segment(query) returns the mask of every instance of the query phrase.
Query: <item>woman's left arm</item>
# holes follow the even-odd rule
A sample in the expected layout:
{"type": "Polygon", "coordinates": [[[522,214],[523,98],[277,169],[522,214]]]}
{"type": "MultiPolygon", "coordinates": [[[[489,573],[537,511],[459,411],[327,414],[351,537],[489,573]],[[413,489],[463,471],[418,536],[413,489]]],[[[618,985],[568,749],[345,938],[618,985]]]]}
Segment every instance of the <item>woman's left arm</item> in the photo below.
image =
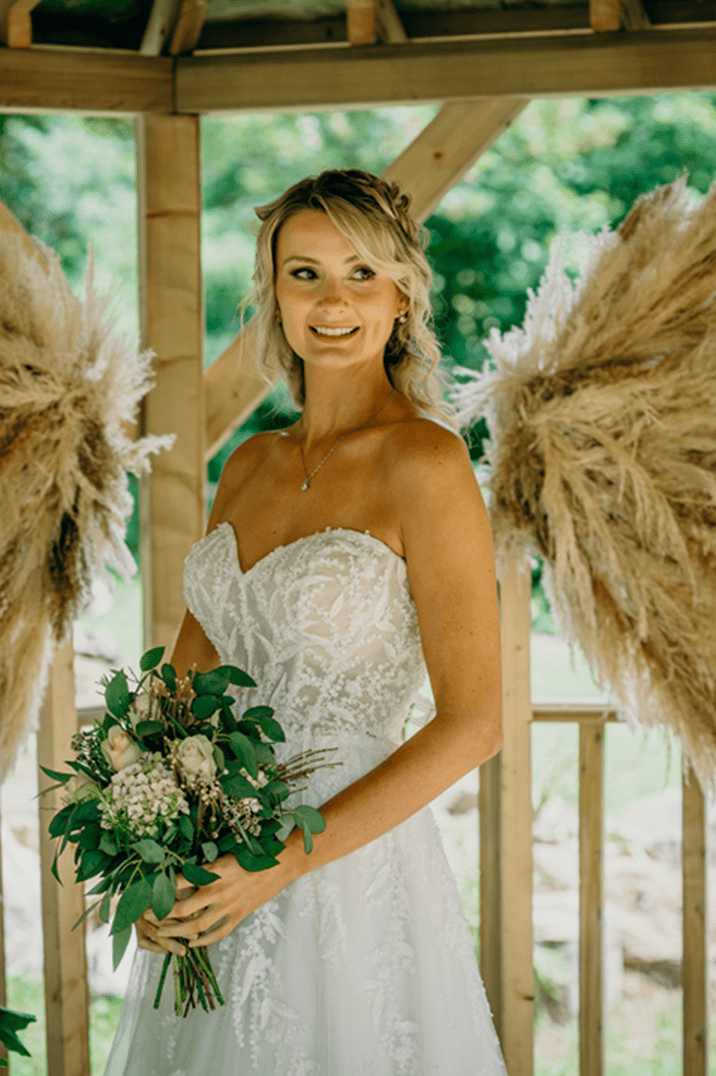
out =
{"type": "MultiPolygon", "coordinates": [[[[423,650],[436,704],[436,716],[380,765],[321,806],[327,829],[314,837],[314,850],[305,855],[300,830],[291,832],[277,867],[257,873],[244,872],[232,856],[224,856],[210,867],[222,877],[175,906],[172,917],[198,916],[191,923],[192,932],[210,931],[191,944],[208,944],[228,934],[246,915],[275,896],[288,883],[318,867],[345,856],[391,830],[426,805],[465,774],[495,754],[501,747],[501,678],[499,615],[489,522],[465,444],[459,437],[427,420],[408,427],[410,433],[401,437],[391,478],[391,492],[399,508],[409,579],[417,611],[423,650]]],[[[187,924],[167,923],[157,932],[166,936],[187,936],[187,924]]]]}

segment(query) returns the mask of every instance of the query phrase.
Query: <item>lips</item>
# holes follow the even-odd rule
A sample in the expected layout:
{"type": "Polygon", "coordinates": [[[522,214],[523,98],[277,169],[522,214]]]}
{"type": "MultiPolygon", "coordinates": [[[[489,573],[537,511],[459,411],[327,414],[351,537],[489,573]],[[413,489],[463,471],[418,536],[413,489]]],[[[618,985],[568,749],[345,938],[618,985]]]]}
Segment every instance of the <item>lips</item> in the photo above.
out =
{"type": "Polygon", "coordinates": [[[309,326],[311,332],[318,336],[336,338],[351,336],[358,331],[358,327],[347,327],[313,326],[309,326]]]}

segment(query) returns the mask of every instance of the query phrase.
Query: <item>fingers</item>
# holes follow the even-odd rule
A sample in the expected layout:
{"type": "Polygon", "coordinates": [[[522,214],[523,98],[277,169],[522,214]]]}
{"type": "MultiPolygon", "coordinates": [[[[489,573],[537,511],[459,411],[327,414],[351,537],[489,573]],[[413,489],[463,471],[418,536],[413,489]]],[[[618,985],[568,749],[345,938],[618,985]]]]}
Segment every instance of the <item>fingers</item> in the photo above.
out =
{"type": "Polygon", "coordinates": [[[157,937],[196,937],[201,931],[214,925],[217,921],[217,910],[212,906],[203,910],[203,914],[197,913],[181,921],[173,920],[163,920],[157,929],[157,937]]]}
{"type": "Polygon", "coordinates": [[[194,948],[206,946],[227,936],[236,924],[228,919],[222,919],[212,930],[189,941],[189,948],[194,948]]]}
{"type": "Polygon", "coordinates": [[[146,915],[136,921],[135,925],[139,947],[166,955],[166,953],[173,953],[177,955],[185,955],[186,946],[174,938],[159,937],[155,926],[146,920],[146,915]]]}

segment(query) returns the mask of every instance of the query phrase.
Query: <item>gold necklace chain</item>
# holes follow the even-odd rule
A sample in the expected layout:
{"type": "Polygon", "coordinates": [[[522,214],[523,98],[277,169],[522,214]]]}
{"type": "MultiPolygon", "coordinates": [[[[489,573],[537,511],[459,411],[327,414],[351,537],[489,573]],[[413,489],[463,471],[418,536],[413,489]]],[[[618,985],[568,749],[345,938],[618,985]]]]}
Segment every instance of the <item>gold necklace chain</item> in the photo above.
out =
{"type": "Polygon", "coordinates": [[[340,435],[328,453],[321,461],[313,471],[308,475],[303,454],[302,441],[299,441],[299,452],[305,477],[305,481],[301,487],[301,491],[307,491],[310,485],[310,481],[331,455],[346,436],[362,429],[381,411],[395,390],[392,387],[390,392],[377,409],[369,417],[363,424],[340,435]]]}

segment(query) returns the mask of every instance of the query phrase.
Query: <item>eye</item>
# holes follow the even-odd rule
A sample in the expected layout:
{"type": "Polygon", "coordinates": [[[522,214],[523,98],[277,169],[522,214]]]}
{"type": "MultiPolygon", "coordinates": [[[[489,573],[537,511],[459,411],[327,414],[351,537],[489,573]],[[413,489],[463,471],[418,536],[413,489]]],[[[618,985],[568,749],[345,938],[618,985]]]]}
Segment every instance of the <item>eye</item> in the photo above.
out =
{"type": "Polygon", "coordinates": [[[354,270],[353,277],[362,280],[369,280],[374,278],[376,274],[373,270],[366,266],[360,266],[354,270]]]}
{"type": "Polygon", "coordinates": [[[295,278],[305,280],[309,280],[316,279],[316,274],[310,267],[302,267],[291,271],[290,275],[295,278]]]}

